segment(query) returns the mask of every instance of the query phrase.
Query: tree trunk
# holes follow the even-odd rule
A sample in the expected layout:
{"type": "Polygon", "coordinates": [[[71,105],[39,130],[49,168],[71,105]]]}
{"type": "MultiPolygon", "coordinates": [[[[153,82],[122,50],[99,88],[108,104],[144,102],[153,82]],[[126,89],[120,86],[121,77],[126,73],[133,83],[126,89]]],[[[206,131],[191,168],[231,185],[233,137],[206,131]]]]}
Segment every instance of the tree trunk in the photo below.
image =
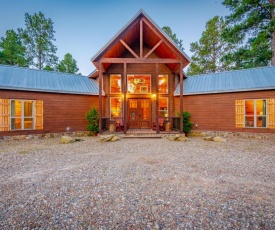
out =
{"type": "MultiPolygon", "coordinates": [[[[275,28],[272,29],[271,38],[271,48],[272,52],[271,65],[274,66],[275,66],[275,28]]],[[[275,0],[269,0],[269,1],[271,5],[270,10],[271,8],[270,14],[271,12],[271,20],[274,20],[275,16],[274,18],[275,15],[274,14],[275,0]]]]}

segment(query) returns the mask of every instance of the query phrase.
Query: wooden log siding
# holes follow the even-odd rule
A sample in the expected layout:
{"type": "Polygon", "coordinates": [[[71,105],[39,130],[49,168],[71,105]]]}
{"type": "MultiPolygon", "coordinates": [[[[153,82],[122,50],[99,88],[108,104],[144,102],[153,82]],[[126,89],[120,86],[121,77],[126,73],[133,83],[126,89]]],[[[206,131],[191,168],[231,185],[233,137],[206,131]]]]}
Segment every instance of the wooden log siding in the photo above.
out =
{"type": "MultiPolygon", "coordinates": [[[[266,101],[270,102],[269,98],[275,98],[275,90],[267,90],[265,91],[236,92],[232,93],[214,94],[190,95],[183,95],[183,103],[184,111],[187,111],[191,113],[191,121],[198,125],[197,127],[193,126],[193,130],[225,131],[234,132],[241,132],[264,133],[274,133],[275,129],[270,126],[266,128],[236,128],[235,105],[235,100],[262,99],[269,99],[266,101]]],[[[175,99],[175,112],[179,111],[179,95],[175,99]]],[[[272,111],[274,107],[269,107],[268,112],[272,111]]],[[[272,119],[269,116],[268,119],[272,119]]]]}
{"type": "Polygon", "coordinates": [[[66,132],[66,128],[69,127],[71,132],[82,131],[87,131],[87,122],[85,118],[86,113],[93,107],[98,108],[98,102],[99,104],[98,96],[83,95],[63,94],[40,92],[12,91],[14,90],[1,90],[1,98],[8,100],[11,98],[15,99],[43,101],[43,129],[37,130],[27,130],[1,131],[0,136],[22,135],[35,134],[66,132]]]}

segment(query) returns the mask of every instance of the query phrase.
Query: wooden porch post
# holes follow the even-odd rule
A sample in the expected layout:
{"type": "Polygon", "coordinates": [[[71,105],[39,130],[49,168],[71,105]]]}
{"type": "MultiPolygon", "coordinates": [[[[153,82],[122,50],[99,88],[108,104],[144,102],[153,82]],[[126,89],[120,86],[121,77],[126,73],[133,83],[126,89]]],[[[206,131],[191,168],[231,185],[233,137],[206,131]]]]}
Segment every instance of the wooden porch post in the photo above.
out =
{"type": "Polygon", "coordinates": [[[183,65],[181,61],[180,64],[180,133],[183,133],[183,65]]]}
{"type": "Polygon", "coordinates": [[[124,62],[124,66],[123,79],[123,95],[125,96],[123,96],[124,114],[124,134],[128,133],[127,132],[128,123],[127,114],[127,97],[126,99],[127,91],[127,66],[126,62],[124,62]]]}
{"type": "Polygon", "coordinates": [[[101,135],[102,131],[102,63],[100,63],[99,70],[99,132],[101,135]]]}
{"type": "Polygon", "coordinates": [[[159,64],[157,62],[156,64],[156,82],[155,80],[156,84],[155,82],[156,86],[156,133],[159,133],[159,129],[158,114],[158,106],[159,102],[158,101],[159,97],[158,92],[159,94],[158,83],[159,68],[159,64]]]}

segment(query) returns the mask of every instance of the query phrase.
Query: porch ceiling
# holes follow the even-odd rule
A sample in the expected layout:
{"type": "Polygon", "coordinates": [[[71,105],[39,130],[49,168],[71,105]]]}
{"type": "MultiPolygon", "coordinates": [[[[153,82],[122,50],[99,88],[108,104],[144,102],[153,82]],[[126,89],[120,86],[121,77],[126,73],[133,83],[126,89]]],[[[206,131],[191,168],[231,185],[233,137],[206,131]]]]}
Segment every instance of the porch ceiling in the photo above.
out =
{"type": "MultiPolygon", "coordinates": [[[[102,58],[119,58],[126,52],[130,54],[129,57],[132,58],[143,58],[146,57],[146,52],[143,53],[142,57],[140,55],[140,49],[143,49],[143,46],[146,46],[150,49],[154,49],[153,52],[155,54],[161,59],[174,59],[182,62],[184,67],[189,64],[190,61],[187,55],[176,46],[164,33],[159,27],[142,12],[136,17],[116,36],[96,55],[92,61],[99,70],[99,64],[102,58]],[[141,45],[139,50],[133,50],[133,44],[140,44],[140,39],[143,39],[143,45],[141,45]]],[[[167,63],[166,65],[174,72],[180,72],[180,64],[174,63],[167,63]]],[[[112,63],[103,63],[103,67],[106,71],[112,63]]],[[[150,54],[147,58],[151,58],[150,54]]]]}

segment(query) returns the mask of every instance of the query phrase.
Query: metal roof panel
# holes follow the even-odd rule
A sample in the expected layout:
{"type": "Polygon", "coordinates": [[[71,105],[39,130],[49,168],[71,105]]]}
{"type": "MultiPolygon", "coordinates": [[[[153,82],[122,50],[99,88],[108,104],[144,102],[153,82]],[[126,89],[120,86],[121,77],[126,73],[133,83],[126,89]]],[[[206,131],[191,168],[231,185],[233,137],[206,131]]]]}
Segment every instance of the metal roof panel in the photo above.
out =
{"type": "MultiPolygon", "coordinates": [[[[184,95],[190,94],[215,93],[232,92],[241,91],[258,90],[271,89],[275,89],[275,66],[270,66],[266,67],[262,67],[249,69],[239,70],[224,72],[208,74],[192,76],[187,77],[183,82],[184,95]]],[[[180,88],[179,83],[173,95],[179,95],[180,88]]]]}
{"type": "Polygon", "coordinates": [[[99,95],[99,89],[97,81],[96,81],[85,76],[80,75],[63,73],[59,72],[47,71],[25,68],[13,66],[0,65],[0,89],[9,89],[30,91],[51,92],[61,93],[80,94],[95,95],[99,95]]]}

